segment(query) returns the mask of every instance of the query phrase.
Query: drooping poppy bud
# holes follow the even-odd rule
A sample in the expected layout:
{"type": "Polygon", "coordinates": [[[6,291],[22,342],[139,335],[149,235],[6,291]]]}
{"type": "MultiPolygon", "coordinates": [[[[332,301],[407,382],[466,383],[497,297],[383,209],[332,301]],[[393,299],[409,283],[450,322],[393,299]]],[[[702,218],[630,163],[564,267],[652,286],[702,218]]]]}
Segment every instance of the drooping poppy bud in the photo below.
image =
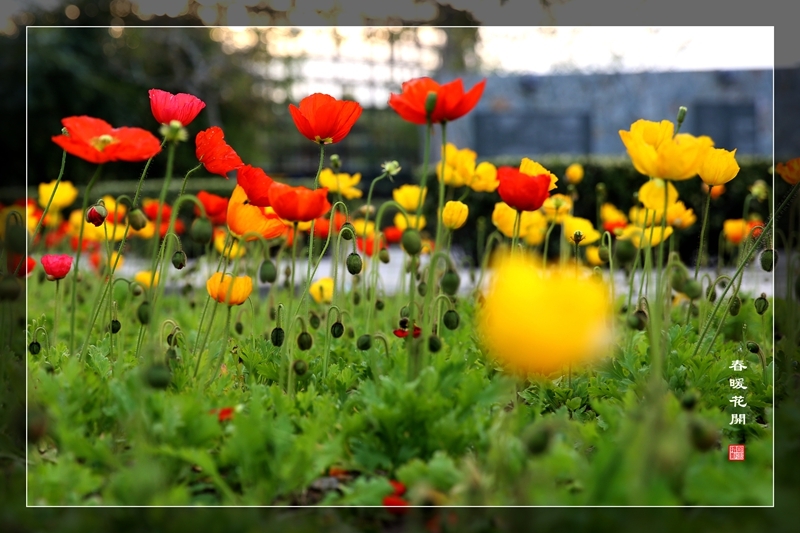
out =
{"type": "Polygon", "coordinates": [[[445,312],[442,319],[444,324],[446,328],[450,330],[454,330],[458,328],[460,321],[460,317],[457,311],[451,309],[445,312]]]}
{"type": "Polygon", "coordinates": [[[738,296],[734,296],[731,303],[730,302],[729,313],[733,316],[737,316],[740,311],[742,303],[740,298],[738,296]]]}
{"type": "Polygon", "coordinates": [[[382,299],[377,299],[375,302],[375,306],[376,310],[380,311],[384,309],[385,308],[385,304],[382,299]]]}
{"type": "Polygon", "coordinates": [[[112,334],[116,334],[120,331],[121,327],[121,323],[116,319],[112,319],[111,323],[110,324],[110,330],[112,334]]]}
{"type": "Polygon", "coordinates": [[[400,315],[402,318],[406,318],[410,316],[410,308],[407,306],[403,306],[400,311],[400,315]]]}
{"type": "Polygon", "coordinates": [[[404,250],[410,255],[414,256],[420,253],[422,246],[421,238],[418,231],[409,227],[403,233],[401,240],[401,244],[404,250]]]}
{"type": "Polygon", "coordinates": [[[686,296],[692,300],[699,298],[702,294],[702,287],[699,281],[693,280],[689,280],[685,283],[683,292],[686,296]]]}
{"type": "Polygon", "coordinates": [[[347,258],[346,264],[349,274],[356,275],[361,273],[363,267],[363,263],[361,257],[356,253],[350,253],[347,258]]]}
{"type": "Polygon", "coordinates": [[[211,241],[213,234],[213,228],[211,223],[207,218],[201,217],[194,220],[190,228],[190,235],[192,239],[201,244],[205,244],[211,241]]]}
{"type": "Polygon", "coordinates": [[[130,287],[131,294],[136,297],[141,296],[139,295],[143,294],[143,289],[141,285],[137,284],[131,284],[130,287]]]}
{"type": "Polygon", "coordinates": [[[443,292],[448,295],[454,295],[458,290],[460,283],[460,278],[457,273],[453,270],[448,270],[443,276],[441,280],[441,287],[443,292]]]}
{"type": "Polygon", "coordinates": [[[425,282],[420,282],[417,287],[419,295],[424,297],[426,295],[427,291],[427,283],[425,282]]]}
{"type": "Polygon", "coordinates": [[[273,283],[277,278],[277,269],[275,264],[271,260],[267,259],[261,265],[259,271],[259,278],[262,283],[273,283]]]}
{"type": "Polygon", "coordinates": [[[547,451],[551,440],[552,430],[548,425],[534,423],[526,427],[522,434],[522,441],[531,455],[539,455],[547,451]]]}
{"type": "Polygon", "coordinates": [[[320,317],[316,313],[312,311],[310,314],[309,319],[309,324],[313,329],[317,329],[321,326],[321,321],[320,317]]]}
{"type": "Polygon", "coordinates": [[[285,337],[285,331],[280,327],[275,327],[270,334],[270,338],[271,342],[274,346],[279,347],[283,344],[285,337]]]}
{"type": "Polygon", "coordinates": [[[758,354],[760,351],[760,346],[756,343],[752,341],[748,341],[746,344],[747,350],[751,353],[758,354]]]}
{"type": "Polygon", "coordinates": [[[716,301],[717,295],[716,289],[714,285],[710,285],[712,286],[709,286],[706,292],[706,298],[712,303],[716,301]]]}
{"type": "Polygon", "coordinates": [[[435,335],[431,335],[428,339],[428,347],[429,351],[433,353],[437,353],[441,348],[442,344],[440,338],[435,335]]]}
{"type": "Polygon", "coordinates": [[[146,216],[141,209],[137,208],[128,214],[128,220],[130,224],[131,228],[137,231],[141,230],[146,227],[148,220],[146,216]]]}
{"type": "Polygon", "coordinates": [[[762,293],[759,297],[755,299],[754,303],[756,310],[759,315],[763,315],[769,307],[769,302],[766,297],[766,293],[762,293]]]}
{"type": "Polygon", "coordinates": [[[630,328],[641,331],[645,329],[647,325],[648,319],[647,313],[640,309],[627,316],[627,322],[630,328]]]}
{"type": "Polygon", "coordinates": [[[371,337],[368,333],[359,337],[357,341],[357,346],[359,350],[364,351],[370,349],[371,345],[371,337]]]}
{"type": "Polygon", "coordinates": [[[98,204],[90,207],[86,213],[86,221],[92,224],[97,227],[101,226],[105,221],[108,214],[107,209],[103,206],[98,204]]]}
{"type": "Polygon", "coordinates": [[[164,363],[155,363],[147,368],[145,372],[145,380],[151,388],[162,390],[167,388],[171,382],[172,374],[169,368],[164,363]]]}
{"type": "Polygon", "coordinates": [[[608,247],[606,246],[600,246],[598,250],[598,255],[600,260],[604,263],[608,262],[610,256],[608,247]]]}
{"type": "Polygon", "coordinates": [[[234,328],[236,332],[238,335],[242,335],[243,331],[243,324],[239,321],[238,320],[235,324],[234,328]]]}
{"type": "Polygon", "coordinates": [[[349,241],[353,239],[355,235],[355,229],[352,223],[346,221],[342,226],[340,233],[343,239],[349,241]]]}
{"type": "Polygon", "coordinates": [[[360,292],[356,291],[354,291],[352,295],[352,297],[354,305],[359,305],[361,301],[361,297],[360,292]]]}
{"type": "Polygon", "coordinates": [[[183,250],[176,250],[172,257],[172,263],[175,268],[179,270],[183,269],[187,263],[187,256],[183,250]]]}
{"type": "Polygon", "coordinates": [[[34,341],[29,344],[29,352],[34,355],[36,355],[40,353],[41,349],[41,344],[36,341],[34,341]]]}
{"type": "Polygon", "coordinates": [[[636,247],[630,240],[622,239],[618,239],[616,245],[616,256],[622,264],[628,263],[634,259],[636,255],[637,251],[636,247]]]}
{"type": "Polygon", "coordinates": [[[384,248],[380,250],[378,255],[379,259],[382,263],[387,264],[390,262],[390,258],[389,253],[387,249],[384,248]]]}
{"type": "Polygon", "coordinates": [[[141,325],[146,325],[150,322],[151,316],[151,306],[149,301],[143,301],[137,309],[137,317],[141,325]]]}
{"type": "Polygon", "coordinates": [[[308,365],[306,361],[299,359],[293,363],[293,370],[298,376],[302,376],[306,373],[308,369],[308,365]]]}
{"type": "Polygon", "coordinates": [[[331,333],[332,337],[336,338],[340,338],[344,333],[344,327],[342,323],[338,321],[332,324],[331,329],[331,333]]]}
{"type": "Polygon", "coordinates": [[[773,249],[764,250],[760,256],[760,264],[763,270],[770,273],[773,269],[774,265],[777,261],[778,257],[777,253],[773,249]]]}
{"type": "Polygon", "coordinates": [[[686,392],[683,396],[681,400],[681,404],[684,409],[688,411],[693,410],[697,403],[698,399],[698,395],[696,391],[691,390],[686,392]]]}
{"type": "Polygon", "coordinates": [[[676,291],[684,293],[686,285],[688,280],[686,271],[682,268],[674,268],[670,275],[670,284],[676,291]]]}

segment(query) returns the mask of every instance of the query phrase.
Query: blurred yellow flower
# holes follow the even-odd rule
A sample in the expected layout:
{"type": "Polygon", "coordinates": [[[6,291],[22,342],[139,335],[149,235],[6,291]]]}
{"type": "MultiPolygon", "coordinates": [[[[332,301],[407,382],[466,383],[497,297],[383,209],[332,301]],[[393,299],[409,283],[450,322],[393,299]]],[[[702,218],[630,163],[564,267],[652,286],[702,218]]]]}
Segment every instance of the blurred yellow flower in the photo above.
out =
{"type": "Polygon", "coordinates": [[[132,226],[129,231],[129,235],[139,237],[145,239],[149,239],[153,237],[155,233],[155,223],[148,220],[145,225],[139,230],[135,230],[132,226]]]}
{"type": "Polygon", "coordinates": [[[334,284],[333,278],[327,277],[314,282],[309,288],[309,292],[316,303],[331,303],[333,298],[334,284]]]}
{"type": "Polygon", "coordinates": [[[497,178],[497,169],[491,162],[480,162],[472,173],[471,179],[468,183],[469,187],[476,192],[493,192],[499,187],[499,182],[497,178]]]}
{"type": "Polygon", "coordinates": [[[421,231],[426,225],[426,219],[424,215],[417,216],[409,214],[407,219],[403,213],[397,213],[394,218],[394,226],[402,231],[410,227],[421,231]]]}
{"type": "Polygon", "coordinates": [[[656,224],[660,224],[662,219],[662,212],[635,206],[629,210],[629,215],[630,223],[638,227],[645,226],[650,226],[656,224]]]}
{"type": "Polygon", "coordinates": [[[726,192],[726,188],[724,184],[723,185],[715,186],[711,189],[709,187],[706,183],[702,183],[701,188],[704,194],[708,194],[710,189],[711,191],[711,196],[712,200],[716,200],[719,197],[726,192]]]}
{"type": "MultiPolygon", "coordinates": [[[[492,215],[492,222],[501,233],[507,237],[513,237],[514,224],[517,211],[509,206],[504,202],[498,202],[495,205],[492,215]]],[[[523,236],[523,226],[520,224],[520,236],[523,236]]],[[[524,214],[529,212],[522,212],[524,214]]]]}
{"type": "MultiPolygon", "coordinates": [[[[239,244],[239,239],[235,237],[232,237],[233,241],[226,252],[225,255],[228,260],[244,256],[247,249],[239,244]]],[[[229,233],[221,229],[216,229],[214,232],[214,236],[213,240],[216,251],[221,255],[225,249],[225,244],[228,237],[229,233]]]]}
{"type": "Polygon", "coordinates": [[[469,209],[467,205],[459,201],[447,201],[442,212],[442,220],[445,227],[451,230],[459,229],[464,225],[468,217],[469,209]]]}
{"type": "Polygon", "coordinates": [[[686,229],[692,226],[697,220],[693,210],[686,207],[682,200],[670,205],[667,211],[667,224],[677,229],[686,229]]]}
{"type": "Polygon", "coordinates": [[[659,123],[640,119],[632,124],[630,131],[620,130],[619,134],[637,171],[649,177],[671,180],[683,180],[691,178],[698,174],[708,149],[713,147],[713,140],[706,136],[697,137],[687,134],[678,134],[673,137],[674,127],[672,122],[664,120],[659,123]]]}
{"type": "Polygon", "coordinates": [[[656,211],[660,214],[664,209],[666,195],[666,203],[667,207],[677,201],[678,197],[677,189],[669,182],[661,179],[651,179],[640,187],[638,194],[638,199],[647,209],[656,211]]]}
{"type": "Polygon", "coordinates": [[[345,198],[349,200],[363,197],[363,192],[355,186],[361,181],[361,174],[357,173],[352,175],[345,173],[335,173],[329,168],[325,168],[320,172],[319,179],[320,186],[328,188],[330,193],[339,193],[345,198]]]}
{"type": "Polygon", "coordinates": [[[375,228],[375,223],[371,220],[367,222],[363,219],[356,219],[352,221],[353,228],[357,236],[364,237],[370,237],[374,236],[375,228]]]}
{"type": "Polygon", "coordinates": [[[235,278],[229,274],[224,274],[217,272],[208,279],[206,286],[208,294],[215,300],[220,303],[225,303],[230,306],[236,305],[240,305],[245,302],[250,295],[253,287],[252,279],[248,276],[239,276],[235,278]]]}
{"type": "Polygon", "coordinates": [[[710,186],[715,186],[722,185],[732,180],[738,173],[740,168],[735,159],[736,149],[730,151],[712,148],[707,151],[699,170],[699,174],[702,181],[710,186]]]}
{"type": "MultiPolygon", "coordinates": [[[[71,206],[76,200],[78,195],[78,191],[70,181],[61,181],[59,185],[50,207],[51,209],[60,210],[71,206]]],[[[46,207],[56,185],[57,181],[55,180],[48,183],[40,183],[38,187],[38,200],[39,204],[42,208],[46,207]]]]}
{"type": "Polygon", "coordinates": [[[622,222],[627,223],[628,219],[624,213],[611,203],[605,203],[601,206],[600,217],[604,225],[611,223],[614,224],[622,222]]]}
{"type": "Polygon", "coordinates": [[[642,228],[641,226],[629,225],[621,231],[617,238],[623,240],[629,240],[638,248],[657,246],[661,241],[670,237],[674,229],[670,226],[666,226],[666,230],[663,233],[663,240],[662,237],[662,227],[658,225],[642,228]]]}
{"type": "Polygon", "coordinates": [[[545,238],[548,224],[544,215],[541,210],[522,212],[520,227],[520,235],[528,246],[537,246],[542,244],[545,238]]]}
{"type": "Polygon", "coordinates": [[[582,165],[578,163],[573,163],[566,168],[565,175],[566,179],[569,183],[576,184],[580,183],[584,176],[584,169],[582,165]]]}
{"type": "Polygon", "coordinates": [[[800,158],[795,158],[785,162],[787,163],[779,162],[775,167],[775,171],[780,175],[782,179],[790,185],[796,185],[800,180],[800,158]]]}
{"type": "Polygon", "coordinates": [[[523,158],[520,165],[519,170],[520,172],[530,176],[545,175],[549,175],[551,179],[549,190],[553,190],[557,187],[556,183],[558,179],[555,175],[546,169],[540,164],[528,158],[523,158]]]}
{"type": "Polygon", "coordinates": [[[533,372],[547,374],[605,353],[613,339],[610,330],[611,305],[608,285],[592,276],[576,276],[574,269],[559,269],[543,270],[538,262],[525,254],[503,255],[492,273],[490,286],[483,296],[483,306],[478,311],[478,327],[487,355],[503,363],[513,372],[524,375],[533,372]]]}
{"type": "Polygon", "coordinates": [[[118,204],[113,196],[109,195],[106,195],[102,197],[104,207],[106,208],[109,215],[114,220],[113,216],[116,212],[116,219],[118,222],[122,220],[127,212],[127,206],[123,203],[118,204]]]}
{"type": "Polygon", "coordinates": [[[606,263],[600,257],[599,250],[600,250],[599,246],[587,246],[585,250],[586,258],[587,262],[593,267],[596,266],[601,266],[606,263]]]}
{"type": "Polygon", "coordinates": [[[424,204],[428,187],[420,188],[419,186],[406,184],[392,191],[393,199],[409,213],[416,212],[420,204],[424,204]]]}
{"type": "Polygon", "coordinates": [[[563,194],[554,194],[545,199],[541,209],[543,212],[547,220],[551,222],[562,223],[565,216],[569,214],[573,207],[573,203],[571,197],[563,194]]]}
{"type": "Polygon", "coordinates": [[[157,272],[153,280],[152,271],[140,271],[135,275],[134,280],[139,283],[143,286],[147,288],[151,288],[151,278],[154,285],[158,285],[159,281],[159,275],[157,272]]]}
{"type": "Polygon", "coordinates": [[[442,153],[442,160],[436,166],[437,179],[452,187],[462,187],[471,181],[474,173],[477,154],[471,150],[466,148],[459,150],[453,143],[447,143],[442,153]]]}
{"type": "Polygon", "coordinates": [[[600,240],[601,236],[600,232],[596,230],[588,219],[570,216],[565,216],[563,224],[563,229],[566,237],[570,243],[575,244],[575,236],[576,232],[580,232],[582,237],[578,244],[581,246],[586,246],[600,240]]]}

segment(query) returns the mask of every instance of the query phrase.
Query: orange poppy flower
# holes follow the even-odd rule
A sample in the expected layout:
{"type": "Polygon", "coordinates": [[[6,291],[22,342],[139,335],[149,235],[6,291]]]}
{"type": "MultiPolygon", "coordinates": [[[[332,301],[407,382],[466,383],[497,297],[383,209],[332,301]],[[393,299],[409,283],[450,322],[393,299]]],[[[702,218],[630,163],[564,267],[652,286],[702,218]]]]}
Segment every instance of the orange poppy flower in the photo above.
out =
{"type": "MultiPolygon", "coordinates": [[[[214,225],[225,225],[228,207],[228,198],[209,193],[205,191],[200,191],[197,195],[198,200],[203,204],[207,216],[214,225]]],[[[200,216],[200,209],[195,205],[195,212],[196,216],[200,216]]]]}
{"type": "Polygon", "coordinates": [[[244,189],[250,204],[260,207],[266,207],[270,206],[268,194],[270,188],[274,182],[261,168],[253,167],[249,165],[245,165],[237,169],[237,183],[244,189]]]}
{"type": "Polygon", "coordinates": [[[436,105],[430,117],[431,123],[441,123],[455,120],[465,115],[474,108],[481,97],[486,83],[486,78],[478,83],[469,91],[465,94],[462,79],[457,79],[447,84],[441,85],[429,77],[421,77],[402,83],[402,94],[391,94],[388,103],[404,120],[421,125],[427,124],[428,120],[426,109],[426,103],[429,92],[437,94],[436,105]]]}
{"type": "Polygon", "coordinates": [[[229,274],[224,274],[218,271],[207,280],[207,290],[209,295],[219,303],[225,303],[230,306],[236,305],[240,305],[245,302],[252,292],[253,287],[252,278],[245,276],[240,276],[235,278],[229,274]]]}
{"type": "Polygon", "coordinates": [[[534,211],[540,208],[549,195],[551,177],[545,173],[535,176],[529,176],[512,167],[500,167],[497,174],[499,182],[497,191],[503,201],[511,207],[519,211],[534,211]]]}
{"type": "Polygon", "coordinates": [[[219,175],[227,179],[227,173],[243,165],[242,161],[238,155],[228,144],[224,142],[224,134],[221,128],[214,126],[206,130],[199,132],[196,137],[196,157],[204,166],[208,172],[219,175]]]}
{"type": "Polygon", "coordinates": [[[270,205],[278,216],[285,220],[292,222],[307,222],[320,217],[331,209],[331,205],[327,199],[328,188],[312,190],[305,187],[294,187],[276,182],[269,188],[269,197],[270,205]]]}
{"type": "Polygon", "coordinates": [[[800,158],[795,158],[785,162],[787,163],[779,162],[775,167],[775,171],[784,181],[790,185],[796,185],[800,180],[800,158]]]}
{"type": "MultiPolygon", "coordinates": [[[[257,233],[268,239],[274,238],[283,234],[285,226],[278,216],[271,212],[267,208],[251,205],[243,188],[238,184],[232,194],[228,204],[227,217],[227,224],[231,233],[237,236],[241,236],[252,232],[257,233]]],[[[249,236],[245,240],[250,241],[258,239],[254,236],[249,236]]]]}
{"type": "Polygon", "coordinates": [[[161,151],[161,143],[153,134],[141,128],[129,127],[114,128],[104,120],[83,115],[63,118],[62,123],[68,133],[52,137],[52,140],[68,153],[81,158],[91,163],[101,164],[111,161],[118,161],[137,162],[149,159],[161,151]]]}
{"type": "Polygon", "coordinates": [[[362,107],[357,102],[351,101],[338,100],[328,94],[316,93],[301,100],[299,108],[291,103],[289,109],[293,120],[300,133],[310,140],[320,144],[326,144],[337,143],[347,136],[356,121],[362,113],[362,107]]]}

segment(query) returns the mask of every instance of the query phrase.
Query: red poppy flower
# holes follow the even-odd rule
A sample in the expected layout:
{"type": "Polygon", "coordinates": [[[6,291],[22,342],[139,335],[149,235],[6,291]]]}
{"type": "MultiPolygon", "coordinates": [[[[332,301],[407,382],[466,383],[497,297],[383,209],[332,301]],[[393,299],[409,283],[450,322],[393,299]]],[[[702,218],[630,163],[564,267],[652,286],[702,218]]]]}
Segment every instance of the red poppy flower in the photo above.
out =
{"type": "MultiPolygon", "coordinates": [[[[173,232],[177,235],[182,235],[185,231],[185,226],[184,222],[180,219],[176,219],[175,224],[173,228],[173,232]]],[[[160,237],[164,239],[169,229],[169,220],[162,219],[159,231],[160,237]]]]}
{"type": "MultiPolygon", "coordinates": [[[[100,243],[97,241],[95,241],[84,237],[81,244],[81,251],[84,252],[99,249],[100,243]]],[[[70,241],[70,244],[73,251],[77,251],[78,247],[78,240],[79,240],[77,236],[73,236],[70,241]]]]}
{"type": "MultiPolygon", "coordinates": [[[[408,335],[408,329],[398,328],[393,331],[394,335],[400,338],[406,338],[408,335]]],[[[413,338],[417,338],[421,335],[421,331],[422,331],[420,327],[415,325],[413,331],[413,338]]]]}
{"type": "Polygon", "coordinates": [[[757,220],[750,220],[748,223],[748,233],[755,239],[759,238],[763,230],[764,226],[763,221],[757,220]]]}
{"type": "Polygon", "coordinates": [[[105,222],[108,215],[107,210],[104,214],[99,210],[97,206],[91,206],[86,213],[86,221],[92,224],[96,227],[100,226],[105,222]]]}
{"type": "Polygon", "coordinates": [[[544,174],[533,176],[527,175],[512,167],[499,167],[497,174],[499,184],[497,191],[503,201],[511,207],[519,211],[534,211],[540,209],[548,195],[551,182],[551,176],[544,174]]]}
{"type": "MultiPolygon", "coordinates": [[[[203,204],[206,214],[211,221],[213,225],[225,225],[229,199],[228,198],[212,194],[205,191],[200,191],[197,195],[198,200],[203,204]]],[[[200,217],[200,209],[195,205],[195,214],[200,217]]]]}
{"type": "Polygon", "coordinates": [[[41,261],[42,266],[46,274],[53,279],[63,279],[68,273],[71,268],[73,262],[73,258],[71,255],[63,254],[49,254],[42,256],[41,261]]]}
{"type": "Polygon", "coordinates": [[[455,120],[465,115],[473,109],[481,97],[486,83],[486,78],[478,83],[468,92],[464,93],[463,82],[460,78],[446,84],[441,85],[429,77],[423,77],[410,80],[402,84],[402,94],[390,94],[389,104],[404,120],[421,125],[427,124],[428,120],[426,105],[428,94],[432,92],[437,94],[436,105],[430,119],[432,123],[441,123],[455,120]]]}
{"type": "Polygon", "coordinates": [[[402,239],[403,230],[395,226],[391,226],[386,228],[382,230],[387,242],[391,244],[399,243],[402,239]]]}
{"type": "Polygon", "coordinates": [[[75,116],[62,119],[62,123],[68,133],[52,137],[52,140],[68,153],[81,158],[92,163],[100,164],[112,161],[118,161],[137,162],[149,159],[161,151],[161,143],[152,133],[140,128],[126,127],[114,128],[104,120],[87,116],[75,116]]]}
{"type": "MultiPolygon", "coordinates": [[[[159,201],[155,199],[148,199],[143,201],[142,210],[147,217],[152,221],[157,221],[159,210],[159,201]]],[[[171,208],[167,203],[161,206],[161,221],[168,220],[172,213],[171,208]]]]}
{"type": "Polygon", "coordinates": [[[245,190],[249,204],[259,207],[269,207],[270,203],[268,194],[270,188],[274,182],[261,168],[253,167],[249,165],[244,165],[237,169],[237,183],[245,190]]]}
{"type": "Polygon", "coordinates": [[[398,496],[402,496],[406,491],[406,486],[401,482],[394,480],[389,480],[390,483],[394,489],[394,494],[398,496]]]}
{"type": "Polygon", "coordinates": [[[276,182],[270,188],[268,194],[270,205],[278,216],[285,220],[293,222],[309,222],[314,219],[320,217],[331,209],[331,205],[327,199],[327,187],[313,190],[303,187],[294,187],[276,182]]]}
{"type": "Polygon", "coordinates": [[[16,272],[17,277],[22,278],[29,276],[31,274],[37,263],[35,259],[29,256],[27,258],[22,254],[11,252],[7,252],[7,268],[9,272],[16,272]]]}
{"type": "Polygon", "coordinates": [[[629,224],[623,220],[612,220],[604,223],[603,225],[603,229],[614,235],[616,229],[624,229],[629,224]]]}
{"type": "Polygon", "coordinates": [[[214,414],[218,414],[218,421],[221,422],[226,421],[232,419],[235,411],[233,407],[225,407],[218,409],[211,409],[208,413],[214,414]]]}
{"type": "Polygon", "coordinates": [[[158,122],[162,124],[168,124],[173,120],[178,120],[184,128],[193,121],[206,104],[198,98],[192,95],[184,93],[173,94],[159,89],[150,89],[149,94],[152,114],[158,122]]]}
{"type": "Polygon", "coordinates": [[[208,172],[219,175],[227,179],[227,173],[243,165],[242,161],[238,155],[228,144],[224,142],[224,135],[221,128],[214,126],[206,130],[199,132],[196,137],[196,157],[204,166],[208,172]]]}
{"type": "MultiPolygon", "coordinates": [[[[314,236],[320,239],[327,239],[330,228],[330,222],[329,213],[316,219],[314,226],[314,236]]],[[[335,236],[341,229],[347,219],[344,214],[337,210],[333,216],[333,235],[335,236]]]]}
{"type": "Polygon", "coordinates": [[[408,512],[407,507],[410,505],[408,501],[405,500],[399,496],[393,494],[387,496],[383,498],[383,506],[389,508],[388,511],[393,514],[404,514],[408,512]]]}
{"type": "Polygon", "coordinates": [[[289,110],[295,124],[300,133],[310,140],[322,144],[337,143],[347,136],[354,124],[362,113],[362,107],[357,102],[351,101],[338,100],[328,94],[315,93],[301,100],[299,108],[290,103],[289,110]]]}
{"type": "MultiPolygon", "coordinates": [[[[70,225],[68,221],[63,221],[56,230],[52,231],[48,231],[45,235],[45,247],[49,249],[57,246],[61,243],[63,239],[67,234],[70,225]]],[[[37,239],[38,239],[40,235],[37,235],[37,239]]]]}
{"type": "MultiPolygon", "coordinates": [[[[375,245],[375,240],[373,236],[367,237],[357,237],[356,241],[358,249],[365,254],[371,258],[375,252],[376,254],[375,245]]],[[[387,248],[387,244],[385,239],[381,237],[380,244],[377,251],[379,251],[387,248]]]]}

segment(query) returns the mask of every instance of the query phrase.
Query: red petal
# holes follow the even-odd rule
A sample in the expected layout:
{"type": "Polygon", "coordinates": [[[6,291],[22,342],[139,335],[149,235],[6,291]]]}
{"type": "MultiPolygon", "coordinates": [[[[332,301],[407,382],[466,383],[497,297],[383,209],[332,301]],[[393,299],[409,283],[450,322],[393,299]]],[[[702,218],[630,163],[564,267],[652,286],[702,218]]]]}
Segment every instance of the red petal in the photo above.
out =
{"type": "Polygon", "coordinates": [[[249,165],[245,165],[237,169],[237,182],[244,189],[250,204],[260,207],[270,207],[269,196],[269,188],[273,185],[274,181],[260,168],[253,167],[249,165]]]}

